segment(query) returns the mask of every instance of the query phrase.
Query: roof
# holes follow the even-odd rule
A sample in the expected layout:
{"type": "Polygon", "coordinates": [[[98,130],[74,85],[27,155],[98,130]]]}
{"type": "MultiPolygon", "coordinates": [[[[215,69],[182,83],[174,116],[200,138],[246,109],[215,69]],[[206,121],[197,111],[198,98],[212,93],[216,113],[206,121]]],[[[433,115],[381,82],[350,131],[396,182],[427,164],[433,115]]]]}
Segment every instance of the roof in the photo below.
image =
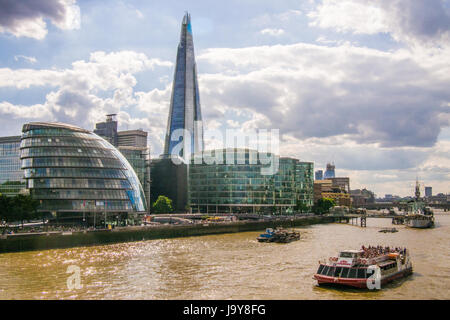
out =
{"type": "Polygon", "coordinates": [[[0,137],[0,143],[7,143],[16,142],[20,142],[21,138],[21,136],[7,136],[3,137],[0,137]]]}
{"type": "Polygon", "coordinates": [[[24,124],[23,127],[22,132],[25,132],[33,129],[44,128],[56,128],[65,129],[73,131],[87,133],[92,133],[89,131],[73,125],[57,122],[29,122],[31,123],[24,124]]]}

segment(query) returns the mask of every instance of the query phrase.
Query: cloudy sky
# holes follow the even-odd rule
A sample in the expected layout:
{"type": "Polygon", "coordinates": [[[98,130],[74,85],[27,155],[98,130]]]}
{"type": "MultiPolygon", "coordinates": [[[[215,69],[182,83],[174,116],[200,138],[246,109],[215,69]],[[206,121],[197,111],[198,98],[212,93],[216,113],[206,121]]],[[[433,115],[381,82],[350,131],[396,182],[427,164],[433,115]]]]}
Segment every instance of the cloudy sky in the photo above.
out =
{"type": "Polygon", "coordinates": [[[173,74],[181,21],[186,9],[191,13],[203,116],[206,128],[279,129],[282,140],[279,153],[315,163],[316,170],[324,168],[327,162],[335,161],[337,176],[351,176],[351,189],[367,187],[381,197],[386,193],[411,195],[416,175],[422,183],[433,187],[433,193],[450,192],[450,0],[230,0],[226,1],[64,0],[0,0],[0,135],[18,135],[25,121],[61,121],[91,129],[109,113],[118,113],[120,129],[143,129],[148,131],[153,156],[160,155],[166,127],[173,74]]]}

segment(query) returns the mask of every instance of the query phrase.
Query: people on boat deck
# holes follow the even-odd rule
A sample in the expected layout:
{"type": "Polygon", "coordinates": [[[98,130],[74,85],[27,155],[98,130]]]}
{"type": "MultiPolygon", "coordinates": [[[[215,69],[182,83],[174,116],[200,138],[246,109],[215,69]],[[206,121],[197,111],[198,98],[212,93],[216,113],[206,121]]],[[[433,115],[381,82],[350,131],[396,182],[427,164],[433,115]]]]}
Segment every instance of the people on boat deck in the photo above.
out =
{"type": "Polygon", "coordinates": [[[362,256],[360,257],[365,258],[372,258],[376,257],[380,255],[391,253],[396,253],[405,254],[406,252],[406,248],[402,248],[398,247],[392,248],[388,246],[383,247],[379,245],[375,246],[370,246],[366,247],[362,244],[361,250],[363,250],[362,256]]]}

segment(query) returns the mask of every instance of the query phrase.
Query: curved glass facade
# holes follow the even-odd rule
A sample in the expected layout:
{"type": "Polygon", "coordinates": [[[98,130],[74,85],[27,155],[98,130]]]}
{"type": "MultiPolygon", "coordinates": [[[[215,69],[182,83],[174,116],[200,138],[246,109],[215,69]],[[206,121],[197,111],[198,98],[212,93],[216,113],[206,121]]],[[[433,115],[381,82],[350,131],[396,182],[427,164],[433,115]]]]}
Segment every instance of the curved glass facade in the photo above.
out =
{"type": "MultiPolygon", "coordinates": [[[[286,212],[293,211],[296,206],[301,203],[309,207],[313,205],[313,163],[307,162],[301,162],[297,159],[272,156],[274,161],[278,161],[278,170],[275,174],[269,175],[262,174],[264,168],[269,166],[261,163],[261,154],[253,150],[241,149],[221,149],[211,151],[211,156],[205,156],[205,153],[194,155],[189,168],[189,201],[193,212],[262,212],[266,211],[273,212],[286,212]],[[223,161],[218,163],[208,164],[214,162],[211,160],[222,157],[223,161]],[[203,160],[200,165],[198,159],[199,155],[203,160]]],[[[264,154],[265,159],[268,154],[264,154]]]]}
{"type": "Polygon", "coordinates": [[[24,125],[20,148],[21,164],[30,194],[36,199],[41,201],[39,211],[58,212],[84,212],[89,211],[98,212],[141,212],[146,211],[146,202],[142,187],[132,167],[119,151],[109,143],[95,134],[77,127],[62,124],[48,123],[32,123],[24,125]]]}

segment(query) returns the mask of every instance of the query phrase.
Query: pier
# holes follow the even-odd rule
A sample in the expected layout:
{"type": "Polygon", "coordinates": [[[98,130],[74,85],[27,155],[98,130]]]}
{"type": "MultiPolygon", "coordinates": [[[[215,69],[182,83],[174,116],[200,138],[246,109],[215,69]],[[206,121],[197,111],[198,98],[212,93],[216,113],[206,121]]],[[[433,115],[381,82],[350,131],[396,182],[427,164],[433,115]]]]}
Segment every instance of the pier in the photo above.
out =
{"type": "Polygon", "coordinates": [[[349,223],[353,225],[359,225],[362,227],[366,227],[367,216],[365,215],[358,215],[352,214],[349,214],[345,215],[333,216],[335,222],[340,223],[349,223]],[[358,220],[359,218],[359,222],[358,224],[358,220]]]}

